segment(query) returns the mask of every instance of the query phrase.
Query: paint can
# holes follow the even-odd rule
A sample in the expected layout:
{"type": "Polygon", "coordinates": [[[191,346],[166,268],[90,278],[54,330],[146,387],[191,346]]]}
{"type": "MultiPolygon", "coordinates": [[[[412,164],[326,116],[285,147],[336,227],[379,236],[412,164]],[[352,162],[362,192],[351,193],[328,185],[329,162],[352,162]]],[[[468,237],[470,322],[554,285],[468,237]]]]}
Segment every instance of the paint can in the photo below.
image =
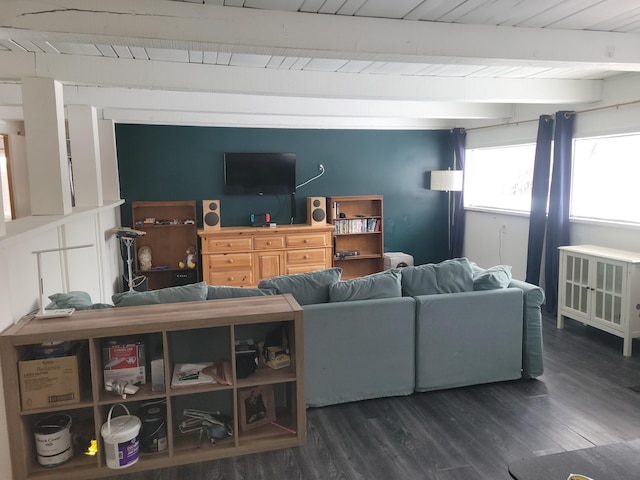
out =
{"type": "Polygon", "coordinates": [[[61,465],[73,457],[73,446],[71,432],[72,419],[69,415],[61,414],[56,414],[45,417],[36,423],[34,430],[38,463],[43,466],[48,467],[53,467],[61,465]]]}
{"type": "Polygon", "coordinates": [[[137,413],[141,421],[141,425],[140,444],[142,452],[149,453],[156,453],[165,450],[168,446],[166,422],[166,404],[163,402],[154,402],[142,406],[137,413]]]}
{"type": "Polygon", "coordinates": [[[114,469],[121,469],[132,465],[136,463],[139,457],[139,434],[141,426],[140,419],[136,416],[129,414],[129,410],[122,404],[115,404],[110,408],[107,420],[101,427],[101,433],[103,440],[107,467],[114,469]],[[120,405],[126,412],[126,414],[112,419],[113,409],[120,405]]]}

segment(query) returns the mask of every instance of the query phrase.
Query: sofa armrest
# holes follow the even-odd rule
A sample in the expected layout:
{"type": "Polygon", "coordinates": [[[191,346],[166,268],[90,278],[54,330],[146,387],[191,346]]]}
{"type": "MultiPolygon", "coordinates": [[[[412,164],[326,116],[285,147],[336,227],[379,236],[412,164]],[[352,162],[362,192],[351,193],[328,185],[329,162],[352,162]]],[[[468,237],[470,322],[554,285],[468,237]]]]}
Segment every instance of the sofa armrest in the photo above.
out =
{"type": "Polygon", "coordinates": [[[523,343],[522,352],[523,358],[522,362],[523,378],[534,378],[540,376],[544,372],[543,361],[542,313],[541,306],[544,303],[545,297],[543,289],[535,285],[519,280],[513,279],[508,287],[514,288],[518,288],[523,291],[524,305],[523,328],[523,343]]]}

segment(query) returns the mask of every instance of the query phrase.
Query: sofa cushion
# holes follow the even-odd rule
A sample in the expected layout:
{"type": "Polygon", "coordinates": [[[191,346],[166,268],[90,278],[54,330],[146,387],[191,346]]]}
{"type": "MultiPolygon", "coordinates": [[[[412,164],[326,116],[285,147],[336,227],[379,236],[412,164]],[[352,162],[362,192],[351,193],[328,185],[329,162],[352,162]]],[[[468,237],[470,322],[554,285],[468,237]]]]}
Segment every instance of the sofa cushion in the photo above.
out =
{"type": "Polygon", "coordinates": [[[65,293],[57,293],[48,297],[53,303],[47,306],[47,309],[58,309],[73,308],[77,310],[85,310],[91,308],[92,302],[89,293],[82,291],[73,291],[65,293]]]}
{"type": "Polygon", "coordinates": [[[437,264],[428,264],[410,267],[404,267],[401,272],[402,295],[406,296],[414,296],[447,293],[456,293],[469,291],[473,291],[473,280],[471,264],[467,258],[455,258],[457,259],[446,260],[437,264]]]}
{"type": "Polygon", "coordinates": [[[334,283],[339,281],[342,273],[342,269],[338,267],[328,269],[304,273],[284,275],[267,278],[259,282],[258,288],[263,289],[272,289],[279,294],[290,293],[300,305],[308,305],[329,302],[329,286],[334,283]]]}
{"type": "Polygon", "coordinates": [[[473,282],[474,290],[489,290],[505,288],[509,285],[512,279],[512,267],[508,265],[497,265],[487,269],[482,269],[478,267],[474,267],[473,282]]]}
{"type": "Polygon", "coordinates": [[[134,291],[114,294],[112,298],[114,305],[118,307],[168,303],[172,303],[194,301],[206,300],[207,296],[207,284],[204,282],[197,283],[141,292],[134,291]]]}
{"type": "Polygon", "coordinates": [[[329,292],[330,302],[338,302],[387,298],[402,297],[401,282],[401,274],[397,269],[391,269],[386,271],[348,280],[337,282],[329,286],[329,292]]]}
{"type": "Polygon", "coordinates": [[[213,286],[209,285],[207,288],[207,300],[235,298],[255,296],[274,295],[276,290],[270,289],[249,288],[225,286],[213,286]]]}

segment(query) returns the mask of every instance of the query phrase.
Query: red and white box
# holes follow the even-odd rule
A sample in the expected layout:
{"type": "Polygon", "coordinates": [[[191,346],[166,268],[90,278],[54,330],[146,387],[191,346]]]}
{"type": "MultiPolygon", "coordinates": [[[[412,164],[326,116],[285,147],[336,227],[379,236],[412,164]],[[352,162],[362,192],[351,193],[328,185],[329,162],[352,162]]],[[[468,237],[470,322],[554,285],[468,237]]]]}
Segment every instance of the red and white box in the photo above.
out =
{"type": "Polygon", "coordinates": [[[144,384],[146,381],[145,350],[144,343],[139,342],[131,343],[126,343],[112,343],[102,348],[104,379],[105,385],[110,381],[116,380],[133,384],[144,384]]]}

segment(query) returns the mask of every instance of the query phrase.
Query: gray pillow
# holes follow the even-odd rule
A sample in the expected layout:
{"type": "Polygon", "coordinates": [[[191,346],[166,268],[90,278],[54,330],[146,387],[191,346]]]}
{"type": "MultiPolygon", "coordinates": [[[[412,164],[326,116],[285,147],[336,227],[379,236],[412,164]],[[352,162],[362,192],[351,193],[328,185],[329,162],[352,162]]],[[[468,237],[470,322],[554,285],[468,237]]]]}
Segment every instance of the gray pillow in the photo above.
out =
{"type": "Polygon", "coordinates": [[[512,279],[512,267],[508,265],[497,265],[487,269],[482,269],[478,267],[474,268],[473,282],[474,286],[474,290],[489,290],[505,288],[509,285],[512,279]]]}
{"type": "Polygon", "coordinates": [[[471,264],[467,258],[455,258],[457,259],[446,260],[437,264],[428,264],[411,267],[404,267],[402,270],[402,292],[404,296],[414,296],[445,293],[456,293],[469,291],[473,291],[473,280],[471,264]]]}
{"type": "Polygon", "coordinates": [[[48,297],[53,303],[47,306],[47,309],[56,309],[73,308],[77,310],[85,310],[90,308],[92,304],[90,296],[87,292],[81,291],[72,291],[67,293],[57,293],[48,297]]]}
{"type": "Polygon", "coordinates": [[[290,293],[300,305],[306,305],[324,303],[329,303],[329,286],[339,281],[342,273],[342,269],[338,267],[328,269],[304,273],[284,275],[267,278],[259,282],[258,288],[263,289],[272,289],[279,294],[290,293]]]}
{"type": "Polygon", "coordinates": [[[185,302],[194,301],[206,300],[207,296],[207,285],[204,281],[192,284],[171,287],[143,292],[139,292],[135,291],[131,292],[117,293],[112,296],[113,303],[117,307],[156,304],[185,302]]]}
{"type": "Polygon", "coordinates": [[[398,297],[402,297],[401,282],[401,275],[399,270],[393,269],[353,279],[337,282],[329,286],[329,290],[330,302],[339,302],[361,300],[389,298],[398,297]]]}
{"type": "Polygon", "coordinates": [[[207,300],[220,299],[235,298],[257,296],[271,295],[275,294],[275,290],[271,289],[248,288],[225,286],[212,286],[210,284],[207,288],[207,300]]]}

